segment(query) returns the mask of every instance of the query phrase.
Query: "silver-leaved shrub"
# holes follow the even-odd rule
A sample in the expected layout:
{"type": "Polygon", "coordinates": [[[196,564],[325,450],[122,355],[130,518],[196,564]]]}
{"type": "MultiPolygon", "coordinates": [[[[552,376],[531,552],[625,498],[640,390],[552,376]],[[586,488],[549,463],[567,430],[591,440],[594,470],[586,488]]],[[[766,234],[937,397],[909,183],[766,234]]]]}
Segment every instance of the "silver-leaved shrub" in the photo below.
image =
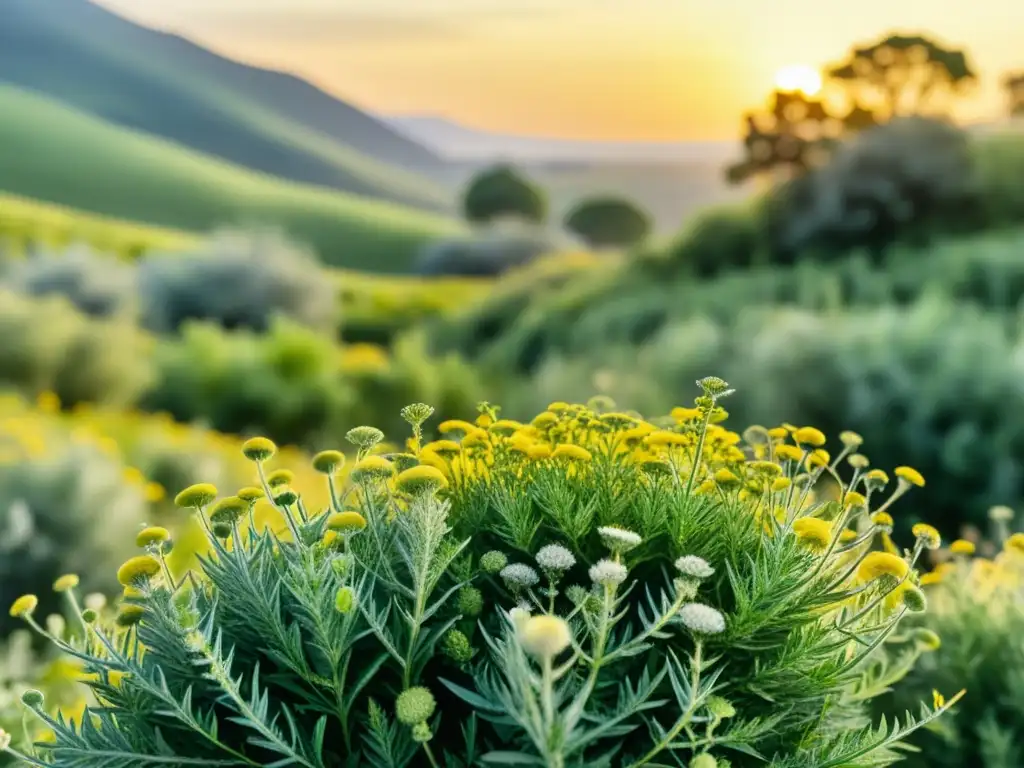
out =
{"type": "MultiPolygon", "coordinates": [[[[382,454],[384,434],[369,426],[350,431],[355,456],[325,450],[312,460],[331,487],[331,509],[309,510],[281,472],[263,472],[276,447],[263,437],[248,441],[242,451],[254,462],[259,484],[222,498],[215,487],[201,483],[179,493],[177,504],[194,509],[209,535],[210,549],[195,572],[176,579],[164,561],[170,545],[162,528],[139,534],[145,552],[123,564],[118,574],[126,592],[115,621],[79,612],[85,641],[51,639],[83,665],[95,703],[78,722],[48,715],[41,693],[28,691],[23,700],[54,734],[20,756],[30,765],[69,768],[138,768],[142,766],[473,766],[484,765],[844,768],[892,764],[906,735],[950,708],[957,698],[874,722],[868,705],[907,673],[930,645],[915,634],[894,635],[903,616],[926,608],[915,566],[924,549],[940,545],[935,529],[919,525],[913,546],[900,555],[890,539],[892,504],[924,479],[913,469],[869,470],[857,434],[844,433],[836,456],[826,453],[824,434],[811,427],[749,428],[742,436],[723,428],[726,382],[709,377],[694,405],[651,423],[598,400],[585,407],[556,402],[528,424],[500,418],[497,408],[482,403],[477,419],[439,424],[443,438],[424,445],[423,428],[433,409],[413,404],[401,413],[414,432],[401,453],[382,454]],[[271,499],[279,524],[257,528],[254,507],[271,499]]],[[[26,594],[10,610],[45,635],[33,616],[37,598],[26,594]]]]}

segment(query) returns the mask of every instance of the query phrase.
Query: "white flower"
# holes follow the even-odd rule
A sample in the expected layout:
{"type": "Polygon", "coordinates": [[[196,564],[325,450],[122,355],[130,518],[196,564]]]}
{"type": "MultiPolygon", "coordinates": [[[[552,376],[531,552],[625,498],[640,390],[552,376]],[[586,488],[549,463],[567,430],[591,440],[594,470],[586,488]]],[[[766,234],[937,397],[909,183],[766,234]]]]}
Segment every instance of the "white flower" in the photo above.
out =
{"type": "Polygon", "coordinates": [[[678,615],[681,622],[693,633],[707,635],[717,634],[725,631],[725,618],[721,612],[709,606],[699,603],[688,603],[681,608],[678,615]]]}
{"type": "Polygon", "coordinates": [[[564,572],[575,566],[576,560],[572,553],[566,548],[557,544],[550,544],[541,548],[536,556],[536,561],[541,568],[547,571],[553,571],[564,572]]]}
{"type": "Polygon", "coordinates": [[[686,555],[678,558],[675,562],[676,569],[685,576],[697,579],[704,579],[708,578],[714,574],[714,568],[704,559],[694,555],[686,555]]]}
{"type": "Polygon", "coordinates": [[[501,578],[505,581],[506,585],[513,589],[533,586],[537,584],[539,580],[539,576],[533,568],[524,564],[509,564],[500,571],[501,578]]]}
{"type": "Polygon", "coordinates": [[[535,656],[549,659],[559,654],[570,645],[572,637],[570,628],[566,621],[560,617],[549,615],[542,615],[530,618],[520,627],[520,639],[525,650],[535,656]]]}
{"type": "Polygon", "coordinates": [[[633,549],[642,543],[642,538],[637,534],[631,531],[621,528],[613,526],[598,527],[598,533],[606,547],[614,553],[624,553],[633,549]]]}
{"type": "Polygon", "coordinates": [[[508,612],[509,618],[517,629],[521,630],[522,628],[529,619],[531,615],[530,608],[525,603],[521,603],[508,612]]]}
{"type": "Polygon", "coordinates": [[[626,567],[622,564],[606,559],[602,559],[590,568],[589,575],[592,581],[602,586],[616,586],[622,584],[626,579],[628,572],[626,567]]]}

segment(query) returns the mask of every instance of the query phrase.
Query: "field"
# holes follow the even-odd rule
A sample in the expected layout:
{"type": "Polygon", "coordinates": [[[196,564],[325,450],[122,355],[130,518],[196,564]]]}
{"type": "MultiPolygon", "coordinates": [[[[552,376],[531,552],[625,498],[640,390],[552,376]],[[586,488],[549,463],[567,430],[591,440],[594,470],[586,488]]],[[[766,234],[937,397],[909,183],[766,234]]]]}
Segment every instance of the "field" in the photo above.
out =
{"type": "Polygon", "coordinates": [[[198,233],[233,224],[278,228],[313,247],[326,263],[378,272],[407,272],[418,247],[428,241],[464,231],[458,222],[394,205],[271,178],[102,121],[52,101],[6,86],[0,86],[0,110],[6,116],[0,126],[0,191],[125,220],[198,233]]]}

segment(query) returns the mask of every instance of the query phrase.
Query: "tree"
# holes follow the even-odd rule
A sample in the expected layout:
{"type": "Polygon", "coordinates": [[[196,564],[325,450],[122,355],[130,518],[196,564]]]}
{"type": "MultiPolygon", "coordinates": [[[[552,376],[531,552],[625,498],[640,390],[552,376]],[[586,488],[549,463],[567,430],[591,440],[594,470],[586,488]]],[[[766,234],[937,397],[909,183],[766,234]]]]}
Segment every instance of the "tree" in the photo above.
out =
{"type": "Polygon", "coordinates": [[[628,247],[638,244],[646,238],[652,228],[649,216],[628,200],[615,197],[604,197],[585,200],[577,204],[567,215],[564,222],[567,229],[578,235],[594,248],[611,247],[628,247]]]}
{"type": "Polygon", "coordinates": [[[472,179],[466,190],[463,200],[463,208],[466,219],[474,223],[488,223],[503,217],[515,217],[534,223],[543,223],[547,215],[547,201],[541,190],[509,165],[498,165],[481,172],[472,179]]]}
{"type": "Polygon", "coordinates": [[[947,113],[952,100],[963,92],[966,87],[976,81],[976,75],[963,50],[948,48],[922,35],[903,35],[893,34],[869,45],[854,47],[844,61],[829,68],[828,76],[844,86],[853,102],[864,105],[880,114],[885,121],[894,117],[947,113]]]}
{"type": "Polygon", "coordinates": [[[1012,117],[1020,116],[1024,116],[1024,71],[1013,73],[1005,78],[1004,82],[1009,100],[1009,112],[1012,117]]]}
{"type": "Polygon", "coordinates": [[[798,175],[823,162],[839,137],[849,130],[858,130],[874,121],[871,112],[858,106],[845,117],[839,118],[830,113],[823,99],[812,98],[798,91],[775,90],[770,97],[768,109],[763,113],[749,113],[744,116],[745,132],[743,139],[744,156],[741,160],[727,168],[727,179],[732,183],[741,183],[754,176],[782,171],[786,175],[798,175]]]}

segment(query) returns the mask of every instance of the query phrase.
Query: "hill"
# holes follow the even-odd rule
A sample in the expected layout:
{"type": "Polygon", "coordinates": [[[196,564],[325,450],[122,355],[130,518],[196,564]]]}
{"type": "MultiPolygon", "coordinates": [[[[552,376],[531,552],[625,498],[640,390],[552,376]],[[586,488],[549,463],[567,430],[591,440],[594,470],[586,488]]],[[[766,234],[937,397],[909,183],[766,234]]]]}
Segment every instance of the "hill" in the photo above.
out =
{"type": "Polygon", "coordinates": [[[449,203],[444,193],[427,180],[402,168],[434,169],[442,163],[435,154],[375,118],[293,76],[249,66],[218,55],[183,38],[138,25],[86,0],[0,0],[0,81],[33,90],[111,122],[153,134],[249,168],[292,180],[443,211],[449,203]]]}
{"type": "Polygon", "coordinates": [[[63,205],[102,215],[192,232],[204,232],[224,225],[245,224],[279,227],[296,239],[314,247],[329,264],[380,272],[405,272],[417,248],[426,241],[461,231],[460,223],[398,205],[288,182],[242,168],[147,135],[116,126],[38,95],[0,85],[0,191],[63,205]]]}

